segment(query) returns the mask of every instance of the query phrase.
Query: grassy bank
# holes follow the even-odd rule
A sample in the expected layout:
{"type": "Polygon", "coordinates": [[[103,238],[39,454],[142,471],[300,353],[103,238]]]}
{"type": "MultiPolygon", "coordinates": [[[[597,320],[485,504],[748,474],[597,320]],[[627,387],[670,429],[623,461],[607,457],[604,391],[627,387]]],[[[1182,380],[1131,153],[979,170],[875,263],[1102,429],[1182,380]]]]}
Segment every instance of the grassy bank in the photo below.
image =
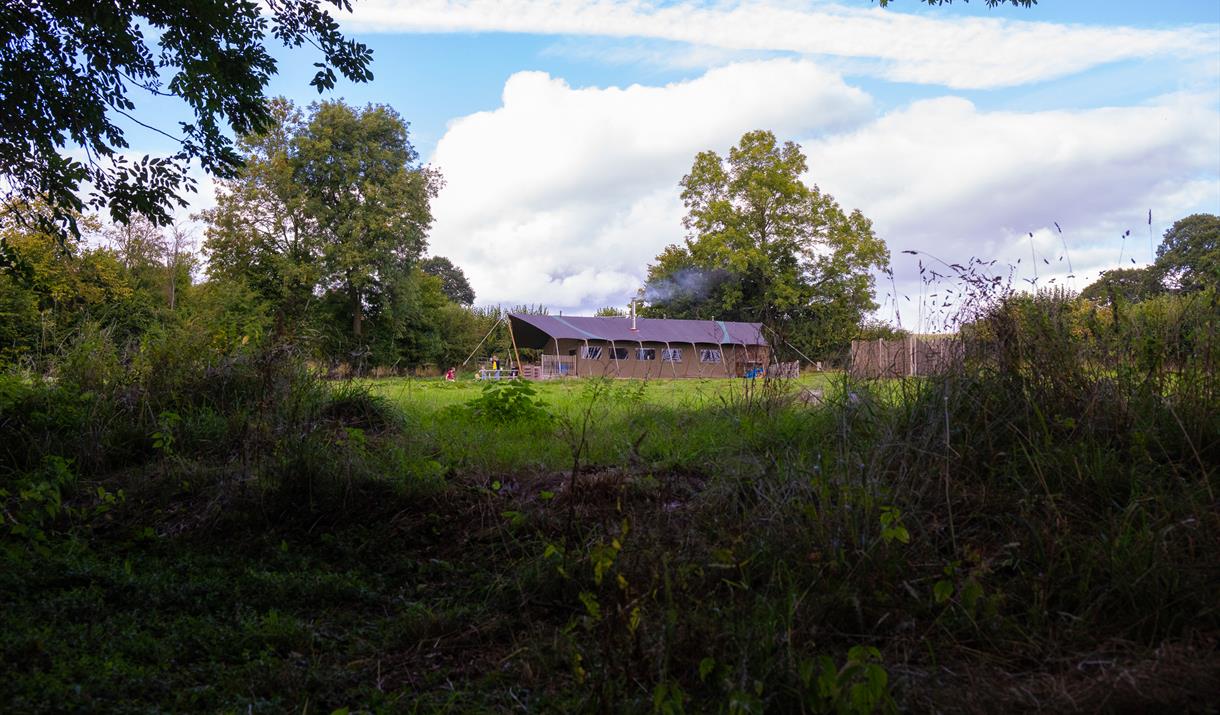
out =
{"type": "Polygon", "coordinates": [[[0,700],[13,710],[498,712],[506,711],[751,712],[1206,710],[1219,685],[1220,523],[1214,491],[1220,441],[1214,322],[1183,353],[1132,340],[1114,344],[1075,330],[1063,313],[1005,303],[978,324],[961,370],[942,377],[877,384],[824,375],[797,385],[727,381],[569,381],[522,387],[422,380],[324,384],[283,356],[238,356],[205,367],[207,380],[98,379],[91,392],[28,376],[3,382],[4,516],[0,601],[0,700]],[[800,395],[821,389],[821,403],[800,395]]]}

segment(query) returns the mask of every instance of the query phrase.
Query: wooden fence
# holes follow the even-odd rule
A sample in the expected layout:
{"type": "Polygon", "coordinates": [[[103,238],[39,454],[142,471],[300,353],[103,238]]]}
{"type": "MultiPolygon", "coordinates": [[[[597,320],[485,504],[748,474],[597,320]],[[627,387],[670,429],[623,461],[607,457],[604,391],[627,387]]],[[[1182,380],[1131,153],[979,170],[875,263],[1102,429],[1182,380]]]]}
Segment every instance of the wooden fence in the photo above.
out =
{"type": "Polygon", "coordinates": [[[920,376],[939,374],[961,363],[963,356],[962,343],[954,337],[923,337],[909,336],[894,340],[858,340],[852,342],[850,372],[853,377],[866,378],[920,376]]]}

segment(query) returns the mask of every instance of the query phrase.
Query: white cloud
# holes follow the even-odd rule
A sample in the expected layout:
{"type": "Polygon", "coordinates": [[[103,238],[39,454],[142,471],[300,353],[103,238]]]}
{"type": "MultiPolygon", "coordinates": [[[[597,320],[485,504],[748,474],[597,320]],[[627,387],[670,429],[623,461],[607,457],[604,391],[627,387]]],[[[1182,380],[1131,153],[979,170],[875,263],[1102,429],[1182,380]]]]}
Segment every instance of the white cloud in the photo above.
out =
{"type": "Polygon", "coordinates": [[[1070,25],[991,18],[913,15],[890,8],[852,8],[829,4],[783,0],[694,1],[656,4],[642,0],[371,0],[356,4],[353,16],[346,21],[353,30],[372,32],[501,32],[667,40],[726,50],[777,51],[882,61],[873,69],[892,81],[937,84],[960,89],[1011,86],[1061,77],[1120,60],[1168,56],[1213,57],[1219,39],[1213,27],[1158,29],[1070,25]]]}
{"type": "Polygon", "coordinates": [[[850,133],[804,143],[811,167],[809,176],[846,205],[861,208],[892,249],[900,294],[917,296],[920,289],[915,259],[899,254],[903,250],[921,250],[950,262],[963,263],[971,257],[996,260],[1003,273],[1013,264],[1018,285],[1037,276],[1039,286],[1055,282],[1082,287],[1106,269],[1149,261],[1147,211],[1152,210],[1154,242],[1171,222],[1193,211],[1220,212],[1220,117],[1208,98],[1168,97],[1154,105],[1081,111],[987,112],[962,99],[946,98],[918,102],[850,133]],[[1078,277],[1068,280],[1068,262],[1078,277]]]}
{"type": "Polygon", "coordinates": [[[733,65],[709,72],[695,80],[658,87],[574,88],[541,72],[521,72],[506,81],[501,108],[452,121],[431,160],[443,173],[447,183],[434,205],[436,224],[430,240],[433,252],[454,259],[467,272],[482,303],[544,302],[565,309],[623,303],[640,284],[645,266],[665,245],[682,239],[678,183],[699,150],[725,150],[746,131],[767,127],[788,138],[858,123],[872,117],[869,97],[808,61],[776,60],[733,65]]]}
{"type": "Polygon", "coordinates": [[[435,204],[434,253],[451,257],[468,273],[482,303],[542,302],[568,311],[621,303],[640,285],[646,266],[664,246],[683,237],[678,182],[699,150],[726,151],[747,129],[772,128],[780,139],[800,138],[810,161],[809,177],[848,208],[860,208],[890,245],[904,294],[919,295],[918,281],[904,249],[927,251],[953,263],[975,256],[1019,265],[1017,279],[1032,277],[1029,231],[1038,260],[1040,282],[1065,281],[1070,258],[1080,287],[1099,270],[1117,266],[1119,251],[1142,262],[1148,257],[1147,210],[1153,210],[1156,238],[1170,222],[1192,211],[1220,211],[1220,118],[1211,97],[1174,96],[1143,106],[1071,111],[1012,112],[987,111],[954,97],[922,101],[876,118],[868,97],[809,61],[773,60],[718,68],[695,80],[658,87],[576,88],[543,73],[517,73],[506,83],[501,107],[453,121],[432,158],[448,182],[435,204]],[[1118,237],[1127,229],[1134,231],[1123,249],[1118,237]]]}

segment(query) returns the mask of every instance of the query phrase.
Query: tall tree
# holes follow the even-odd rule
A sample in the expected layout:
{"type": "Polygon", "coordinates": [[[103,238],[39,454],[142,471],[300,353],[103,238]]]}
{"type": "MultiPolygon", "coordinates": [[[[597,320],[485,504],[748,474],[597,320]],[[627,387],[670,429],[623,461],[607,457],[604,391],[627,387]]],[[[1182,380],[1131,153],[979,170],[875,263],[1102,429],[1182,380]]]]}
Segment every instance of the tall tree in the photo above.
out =
{"type": "Polygon", "coordinates": [[[1192,292],[1220,285],[1220,216],[1208,214],[1194,214],[1178,220],[1165,232],[1162,242],[1158,248],[1153,270],[1161,281],[1184,292],[1192,292]]]}
{"type": "Polygon", "coordinates": [[[191,273],[195,263],[190,231],[178,223],[162,228],[143,216],[135,216],[125,224],[113,224],[104,231],[105,237],[118,256],[136,289],[152,294],[161,294],[164,298],[164,306],[173,311],[179,292],[191,282],[191,273]]]}
{"type": "Polygon", "coordinates": [[[426,236],[432,222],[430,202],[440,188],[439,173],[418,164],[418,156],[408,139],[406,126],[397,113],[385,105],[371,105],[359,111],[341,102],[326,102],[314,106],[312,118],[293,142],[296,150],[294,178],[302,193],[304,209],[314,224],[319,238],[323,284],[348,296],[352,338],[361,341],[366,308],[376,301],[384,302],[393,291],[393,283],[404,278],[426,248],[426,236]]]}
{"type": "Polygon", "coordinates": [[[315,104],[307,118],[286,100],[275,100],[272,111],[277,120],[265,133],[240,138],[240,145],[246,152],[246,167],[237,179],[222,182],[216,208],[204,213],[208,225],[204,249],[209,258],[209,275],[216,279],[235,280],[255,288],[272,305],[280,330],[293,332],[307,320],[344,313],[346,327],[319,324],[328,350],[365,355],[366,338],[374,340],[383,355],[415,317],[411,312],[430,303],[421,299],[415,265],[424,251],[431,220],[430,201],[441,184],[438,172],[419,164],[402,119],[387,106],[370,106],[358,110],[339,102],[315,104]],[[366,324],[371,319],[378,325],[378,336],[366,336],[366,324]]]}
{"type": "Polygon", "coordinates": [[[241,282],[253,288],[268,301],[282,330],[298,324],[315,298],[315,291],[321,276],[319,238],[315,223],[306,212],[304,194],[295,179],[297,164],[296,137],[304,131],[304,115],[288,99],[276,98],[270,102],[271,124],[262,132],[239,137],[237,145],[243,156],[244,168],[234,179],[218,181],[217,206],[200,214],[207,224],[203,249],[208,258],[208,273],[214,279],[241,282]]]}
{"type": "Polygon", "coordinates": [[[681,181],[687,236],[684,246],[669,245],[650,268],[644,294],[653,315],[761,321],[784,333],[798,333],[802,351],[826,351],[843,343],[868,310],[874,309],[872,272],[888,266],[889,251],[860,212],[845,213],[830,195],[801,181],[808,165],[800,147],[791,141],[780,145],[769,130],[746,133],[725,159],[710,150],[697,154],[691,170],[681,181]]]}
{"type": "Polygon", "coordinates": [[[447,258],[440,256],[434,256],[421,261],[420,268],[424,273],[439,278],[443,292],[454,304],[465,306],[473,305],[475,298],[475,293],[462,270],[447,258]]]}
{"type": "Polygon", "coordinates": [[[321,53],[312,83],[320,92],[334,87],[337,71],[352,81],[369,81],[371,52],[364,44],[344,38],[324,3],[350,12],[350,0],[193,0],[123,0],[103,2],[0,0],[0,169],[8,198],[47,202],[52,223],[68,233],[80,235],[74,216],[86,208],[107,209],[114,220],[122,222],[139,213],[162,225],[168,223],[172,206],[186,206],[181,193],[196,190],[188,171],[193,161],[217,177],[232,178],[242,164],[226,130],[242,135],[261,132],[272,120],[263,92],[277,66],[264,44],[269,34],[288,47],[311,43],[321,53]],[[170,156],[129,161],[121,154],[128,146],[123,121],[150,126],[139,118],[134,97],[179,97],[193,113],[193,122],[180,122],[177,128],[151,127],[178,141],[179,149],[170,156]],[[92,187],[86,198],[79,195],[83,185],[92,187]]]}

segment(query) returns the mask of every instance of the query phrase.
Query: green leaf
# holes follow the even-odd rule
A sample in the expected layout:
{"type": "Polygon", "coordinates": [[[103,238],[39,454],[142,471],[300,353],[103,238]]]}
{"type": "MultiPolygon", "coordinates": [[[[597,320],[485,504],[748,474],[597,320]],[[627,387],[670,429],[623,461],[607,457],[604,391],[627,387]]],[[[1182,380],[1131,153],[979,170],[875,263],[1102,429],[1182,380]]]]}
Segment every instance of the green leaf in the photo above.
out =
{"type": "Polygon", "coordinates": [[[586,591],[582,591],[579,595],[579,599],[585,607],[588,614],[594,621],[600,620],[601,616],[601,610],[600,605],[596,597],[593,593],[586,591]]]}

